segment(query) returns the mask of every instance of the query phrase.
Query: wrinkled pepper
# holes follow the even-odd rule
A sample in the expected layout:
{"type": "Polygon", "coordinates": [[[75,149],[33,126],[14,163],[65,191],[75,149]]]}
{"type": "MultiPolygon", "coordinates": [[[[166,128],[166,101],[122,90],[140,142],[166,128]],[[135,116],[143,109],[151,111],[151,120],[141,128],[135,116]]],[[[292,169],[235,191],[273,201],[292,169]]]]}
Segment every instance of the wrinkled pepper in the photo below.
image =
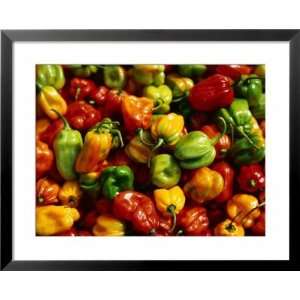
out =
{"type": "Polygon", "coordinates": [[[164,72],[165,68],[164,65],[144,65],[140,64],[138,65],[134,65],[132,69],[131,68],[130,73],[135,81],[140,84],[143,85],[150,85],[159,86],[163,84],[165,80],[165,76],[164,72]]]}
{"type": "Polygon", "coordinates": [[[237,81],[241,78],[242,75],[250,74],[252,71],[252,67],[251,67],[247,65],[218,65],[215,70],[217,74],[220,74],[231,78],[232,80],[237,81]]]}
{"type": "Polygon", "coordinates": [[[102,108],[103,114],[105,117],[114,118],[121,118],[122,116],[122,102],[124,98],[127,94],[126,92],[117,90],[109,90],[106,95],[104,104],[103,104],[102,108]]]}
{"type": "Polygon", "coordinates": [[[186,64],[188,65],[180,65],[177,67],[178,71],[179,74],[185,77],[195,77],[199,78],[200,77],[205,73],[207,69],[206,65],[200,64],[194,64],[190,65],[186,64]]]}
{"type": "Polygon", "coordinates": [[[71,64],[73,65],[68,65],[69,70],[70,69],[74,76],[78,77],[82,77],[85,78],[89,77],[94,74],[97,73],[98,69],[99,68],[95,65],[89,65],[71,64]]]}
{"type": "Polygon", "coordinates": [[[161,154],[154,156],[151,161],[150,174],[151,180],[153,184],[161,188],[170,188],[178,184],[179,181],[181,176],[181,170],[178,164],[174,158],[171,155],[167,154],[161,154]]]}
{"type": "Polygon", "coordinates": [[[69,125],[67,121],[62,115],[55,111],[64,123],[64,127],[56,136],[53,144],[56,160],[56,165],[57,169],[62,177],[66,180],[74,180],[78,177],[75,171],[75,163],[78,156],[83,145],[82,137],[79,131],[72,129],[69,125]]]}
{"type": "Polygon", "coordinates": [[[45,205],[54,204],[58,202],[58,194],[60,189],[58,184],[57,184],[53,181],[47,178],[42,178],[37,181],[36,188],[37,204],[41,205],[45,205]]]}
{"type": "Polygon", "coordinates": [[[154,197],[157,209],[163,214],[166,215],[171,215],[173,219],[173,224],[171,228],[170,227],[170,232],[171,232],[175,229],[176,223],[176,216],[183,208],[185,204],[185,196],[182,190],[179,186],[175,186],[168,190],[166,189],[158,189],[154,190],[154,197]]]}
{"type": "Polygon", "coordinates": [[[80,190],[80,186],[78,182],[79,181],[65,181],[59,192],[58,197],[62,205],[68,206],[71,207],[77,207],[78,205],[82,195],[82,191],[80,190]]]}
{"type": "Polygon", "coordinates": [[[39,89],[41,89],[46,86],[50,86],[58,90],[60,89],[64,86],[65,82],[64,72],[63,69],[61,65],[49,64],[45,64],[41,65],[37,65],[36,68],[36,83],[39,89]]]}
{"type": "Polygon", "coordinates": [[[40,136],[45,132],[50,125],[50,123],[48,119],[44,118],[37,120],[36,123],[36,139],[39,140],[40,140],[40,136]]]}
{"type": "Polygon", "coordinates": [[[45,143],[51,148],[53,148],[53,143],[56,136],[64,127],[64,122],[60,119],[56,119],[58,120],[54,120],[47,128],[47,129],[40,134],[40,140],[45,143]]]}
{"type": "Polygon", "coordinates": [[[37,178],[41,178],[44,175],[49,171],[51,170],[54,160],[54,156],[52,150],[50,149],[49,148],[47,144],[41,141],[37,140],[36,143],[36,174],[37,178]]]}
{"type": "Polygon", "coordinates": [[[133,188],[134,178],[134,174],[132,170],[127,166],[110,166],[112,167],[108,167],[101,173],[100,180],[100,184],[102,192],[103,195],[107,198],[111,200],[112,199],[120,192],[126,190],[132,190],[133,188]]]}
{"type": "Polygon", "coordinates": [[[244,236],[245,234],[244,227],[236,223],[229,219],[226,219],[226,220],[218,224],[214,229],[214,234],[217,236],[244,236]]]}
{"type": "Polygon", "coordinates": [[[149,85],[151,86],[146,86],[143,91],[143,96],[144,96],[153,100],[154,102],[154,107],[153,109],[154,113],[159,114],[164,114],[169,112],[170,110],[170,104],[172,100],[172,92],[170,88],[166,85],[162,85],[157,87],[155,86],[149,85]]]}
{"type": "Polygon", "coordinates": [[[76,78],[71,79],[69,89],[69,94],[74,97],[75,100],[83,100],[88,97],[91,97],[97,88],[93,80],[80,78],[74,77],[76,78]]]}
{"type": "Polygon", "coordinates": [[[97,218],[96,223],[93,227],[92,231],[93,231],[94,236],[124,236],[125,234],[125,225],[119,220],[109,215],[102,215],[97,218]]]}
{"type": "Polygon", "coordinates": [[[257,218],[255,223],[254,224],[251,228],[251,233],[254,235],[260,236],[264,236],[265,234],[265,212],[262,212],[258,218],[257,218]]]}
{"type": "Polygon", "coordinates": [[[112,89],[115,89],[120,90],[124,87],[126,82],[125,71],[123,67],[119,66],[104,66],[103,69],[104,82],[106,86],[112,89]]]}
{"type": "Polygon", "coordinates": [[[160,221],[154,205],[151,199],[147,196],[141,193],[133,191],[123,191],[118,194],[114,199],[113,204],[113,211],[115,216],[121,220],[131,222],[135,231],[144,234],[154,234],[158,228],[160,221]]]}
{"type": "Polygon", "coordinates": [[[80,187],[90,198],[95,200],[96,199],[99,197],[101,189],[101,186],[99,180],[101,172],[89,172],[89,173],[85,173],[80,175],[79,179],[80,187]]]}
{"type": "Polygon", "coordinates": [[[182,77],[174,73],[172,73],[168,75],[166,79],[166,84],[170,87],[171,91],[172,89],[173,99],[181,98],[179,97],[187,96],[194,85],[193,80],[190,78],[186,77],[182,77]]]}
{"type": "Polygon", "coordinates": [[[198,203],[202,204],[203,203],[211,200],[217,197],[222,191],[224,187],[224,180],[221,174],[207,167],[203,167],[196,170],[192,177],[190,181],[187,182],[184,186],[184,191],[187,197],[198,203]]]}
{"type": "Polygon", "coordinates": [[[71,229],[75,221],[79,219],[80,215],[77,209],[63,206],[48,205],[46,206],[41,206],[36,208],[36,233],[39,235],[54,235],[67,230],[71,229]]]}
{"type": "Polygon", "coordinates": [[[58,116],[53,109],[57,111],[62,115],[66,114],[67,108],[67,104],[66,102],[55,88],[50,86],[46,86],[42,87],[38,95],[38,104],[39,106],[42,110],[50,119],[54,120],[60,117],[58,117],[58,116]]]}

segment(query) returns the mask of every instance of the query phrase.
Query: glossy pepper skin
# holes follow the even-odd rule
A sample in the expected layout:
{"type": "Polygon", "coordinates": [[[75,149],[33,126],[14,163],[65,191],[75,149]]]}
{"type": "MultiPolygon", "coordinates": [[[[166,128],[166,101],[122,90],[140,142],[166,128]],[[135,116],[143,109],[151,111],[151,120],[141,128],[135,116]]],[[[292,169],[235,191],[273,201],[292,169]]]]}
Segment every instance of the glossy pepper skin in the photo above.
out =
{"type": "Polygon", "coordinates": [[[154,190],[154,197],[157,209],[163,214],[166,215],[171,215],[173,218],[173,225],[170,229],[171,233],[173,231],[176,225],[176,216],[183,208],[185,204],[185,197],[184,193],[180,187],[179,186],[175,186],[168,190],[166,189],[158,189],[154,190]]]}
{"type": "Polygon", "coordinates": [[[154,185],[159,187],[162,188],[170,188],[178,184],[179,181],[181,176],[181,170],[178,164],[174,158],[171,155],[167,154],[160,154],[155,156],[154,156],[151,161],[150,174],[151,180],[154,185]]]}
{"type": "Polygon", "coordinates": [[[39,106],[42,110],[50,119],[54,120],[58,118],[58,115],[52,110],[54,109],[63,115],[66,113],[67,109],[67,105],[65,101],[59,93],[54,87],[50,86],[46,86],[42,87],[38,95],[38,104],[39,106]]]}
{"type": "Polygon", "coordinates": [[[134,65],[132,69],[130,71],[131,74],[133,79],[138,83],[142,85],[150,85],[159,86],[163,84],[165,80],[165,76],[164,72],[165,68],[164,65],[144,65],[140,64],[138,65],[134,65]]]}
{"type": "Polygon", "coordinates": [[[84,173],[80,175],[79,180],[80,188],[91,198],[95,200],[96,199],[99,197],[101,190],[101,186],[99,180],[101,172],[90,172],[88,173],[84,173]]]}
{"type": "Polygon", "coordinates": [[[151,199],[147,196],[141,193],[133,191],[125,191],[120,193],[114,198],[113,205],[113,210],[114,214],[118,219],[131,222],[135,231],[144,234],[152,234],[156,231],[159,226],[160,221],[154,205],[151,199]]]}
{"type": "Polygon", "coordinates": [[[247,75],[251,73],[252,72],[252,68],[250,66],[244,65],[218,65],[215,70],[217,74],[220,74],[228,77],[235,81],[238,81],[241,77],[243,75],[247,75]]]}
{"type": "Polygon", "coordinates": [[[53,87],[57,90],[61,89],[64,86],[65,82],[64,72],[62,66],[53,64],[45,64],[41,65],[37,65],[36,68],[36,83],[39,89],[42,89],[42,87],[49,86],[53,87]]]}
{"type": "Polygon", "coordinates": [[[244,236],[245,234],[244,227],[236,223],[229,219],[226,219],[226,220],[218,224],[214,229],[214,235],[219,236],[244,236]]]}
{"type": "Polygon", "coordinates": [[[83,145],[82,137],[79,131],[71,129],[71,128],[65,118],[61,115],[58,116],[62,119],[64,123],[64,127],[56,136],[53,144],[56,160],[56,166],[58,170],[60,175],[66,180],[76,180],[77,176],[75,169],[75,164],[77,157],[79,154],[83,145]]]}
{"type": "Polygon", "coordinates": [[[68,65],[68,67],[73,74],[74,76],[78,77],[87,78],[96,73],[97,73],[98,69],[99,68],[95,65],[86,65],[74,64],[72,65],[68,65]]]}
{"type": "Polygon", "coordinates": [[[232,219],[238,224],[242,225],[245,228],[250,228],[254,223],[256,218],[257,219],[260,215],[260,211],[258,207],[259,203],[257,199],[257,198],[252,195],[246,194],[236,194],[232,199],[227,202],[227,208],[226,206],[228,216],[232,219]]]}
{"type": "Polygon", "coordinates": [[[37,181],[36,188],[37,203],[40,205],[45,205],[54,204],[58,202],[58,193],[60,189],[58,184],[57,184],[53,181],[47,178],[42,178],[37,181]]]}
{"type": "Polygon", "coordinates": [[[251,231],[253,235],[260,236],[264,236],[265,234],[265,212],[262,212],[260,216],[256,219],[256,221],[252,227],[251,226],[251,231]]]}
{"type": "Polygon", "coordinates": [[[36,139],[39,140],[40,140],[40,137],[43,132],[47,130],[47,129],[50,125],[50,123],[48,119],[44,118],[37,120],[36,123],[36,139]]]}
{"type": "Polygon", "coordinates": [[[109,215],[102,215],[97,218],[96,223],[93,227],[92,231],[93,231],[94,236],[124,236],[125,234],[125,225],[119,220],[109,215]]]}
{"type": "Polygon", "coordinates": [[[36,208],[36,231],[37,235],[47,236],[48,235],[54,235],[67,230],[71,229],[75,221],[79,219],[80,215],[77,209],[63,206],[48,205],[46,206],[41,206],[36,208]]]}
{"type": "Polygon", "coordinates": [[[251,164],[249,165],[241,166],[239,174],[237,179],[239,184],[240,189],[245,192],[253,193],[258,191],[260,190],[261,191],[265,189],[265,177],[263,169],[260,164],[251,164]]]}
{"type": "Polygon", "coordinates": [[[149,85],[151,86],[146,86],[143,91],[143,96],[144,96],[153,100],[154,104],[154,108],[153,109],[155,114],[164,114],[169,112],[170,110],[170,104],[172,100],[172,92],[170,88],[166,85],[162,85],[157,87],[155,86],[149,85]]]}
{"type": "Polygon", "coordinates": [[[144,97],[137,97],[129,95],[125,95],[122,100],[122,114],[126,131],[130,134],[134,134],[136,130],[140,128],[144,129],[148,129],[150,127],[153,107],[153,102],[151,99],[144,97]]]}
{"type": "Polygon", "coordinates": [[[217,197],[222,191],[224,187],[224,180],[222,176],[217,172],[206,167],[204,167],[196,170],[190,181],[187,182],[184,186],[184,191],[187,197],[200,204],[211,200],[217,197]]]}
{"type": "Polygon", "coordinates": [[[52,150],[50,149],[49,148],[47,144],[37,140],[36,143],[36,174],[37,178],[40,178],[49,171],[51,170],[54,160],[54,156],[52,150]]]}
{"type": "Polygon", "coordinates": [[[112,89],[115,89],[120,90],[125,86],[126,80],[125,71],[123,67],[119,66],[107,66],[103,67],[104,82],[106,86],[112,89]]]}
{"type": "Polygon", "coordinates": [[[40,134],[40,140],[45,143],[51,148],[53,148],[53,143],[56,136],[64,127],[64,122],[60,119],[56,119],[58,120],[54,120],[47,128],[47,129],[40,134]]]}
{"type": "Polygon", "coordinates": [[[233,188],[235,172],[233,168],[228,162],[224,161],[220,161],[212,165],[212,169],[222,175],[224,182],[224,186],[222,191],[214,200],[218,202],[225,202],[231,199],[233,194],[233,188]]]}
{"type": "Polygon", "coordinates": [[[204,236],[206,235],[209,228],[209,220],[207,216],[207,212],[205,208],[203,207],[198,206],[196,207],[187,207],[183,208],[183,209],[178,216],[177,224],[181,229],[185,235],[192,236],[204,236]]]}
{"type": "Polygon", "coordinates": [[[75,100],[83,100],[88,97],[93,95],[94,91],[96,90],[96,86],[93,80],[75,77],[70,81],[69,91],[70,95],[74,97],[75,100]]]}
{"type": "Polygon", "coordinates": [[[185,96],[187,96],[194,85],[193,80],[187,77],[182,77],[174,73],[172,73],[167,76],[166,83],[170,88],[172,90],[173,98],[174,99],[185,96]]]}
{"type": "Polygon", "coordinates": [[[108,167],[101,173],[100,180],[100,184],[102,192],[103,195],[107,198],[111,200],[112,199],[120,192],[125,190],[129,190],[133,189],[134,179],[134,174],[132,170],[127,166],[111,166],[113,167],[108,167]]]}
{"type": "Polygon", "coordinates": [[[206,65],[200,64],[194,64],[190,65],[180,65],[177,67],[178,71],[179,74],[185,77],[190,77],[188,78],[196,77],[200,77],[205,73],[207,69],[206,65]]]}
{"type": "Polygon", "coordinates": [[[92,105],[89,104],[84,101],[76,101],[68,105],[68,107],[67,112],[65,116],[72,128],[79,130],[86,130],[93,126],[101,120],[101,116],[100,111],[95,109],[92,105]]]}
{"type": "Polygon", "coordinates": [[[201,81],[194,86],[191,90],[189,96],[189,102],[192,108],[198,111],[209,112],[213,111],[221,107],[225,107],[229,106],[232,102],[234,98],[234,94],[233,90],[231,86],[231,80],[227,77],[219,74],[215,74],[201,81]]]}
{"type": "Polygon", "coordinates": [[[60,201],[61,204],[66,206],[73,207],[77,207],[81,198],[82,194],[78,181],[65,181],[59,192],[58,197],[60,201]]]}

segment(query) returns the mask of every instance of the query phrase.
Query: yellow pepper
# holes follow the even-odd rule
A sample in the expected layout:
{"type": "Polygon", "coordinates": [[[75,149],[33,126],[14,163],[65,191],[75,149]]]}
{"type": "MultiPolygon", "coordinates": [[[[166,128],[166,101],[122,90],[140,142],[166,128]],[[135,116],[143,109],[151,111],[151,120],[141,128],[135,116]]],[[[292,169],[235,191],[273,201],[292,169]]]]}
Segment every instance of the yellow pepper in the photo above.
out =
{"type": "Polygon", "coordinates": [[[79,204],[80,199],[82,195],[82,191],[81,191],[79,182],[77,181],[66,181],[63,185],[59,192],[58,197],[61,203],[62,204],[66,206],[73,207],[77,207],[79,204]]]}
{"type": "Polygon", "coordinates": [[[61,206],[47,205],[49,206],[42,206],[36,208],[36,233],[39,235],[54,235],[69,229],[73,226],[74,222],[80,218],[80,215],[77,209],[61,206]]]}
{"type": "Polygon", "coordinates": [[[121,236],[125,235],[125,225],[119,220],[111,216],[107,215],[102,215],[97,218],[96,223],[93,228],[93,234],[96,236],[121,236]]]}
{"type": "Polygon", "coordinates": [[[38,96],[38,104],[39,106],[42,110],[50,119],[54,120],[58,118],[58,116],[56,112],[51,109],[58,111],[61,115],[65,114],[67,110],[67,106],[66,102],[63,98],[55,88],[51,86],[44,86],[41,90],[38,96]]]}
{"type": "Polygon", "coordinates": [[[231,220],[230,219],[226,219],[226,220],[220,223],[215,227],[214,231],[214,235],[219,236],[244,236],[245,234],[245,232],[243,226],[239,225],[231,220]]]}
{"type": "Polygon", "coordinates": [[[173,225],[171,229],[171,231],[173,231],[176,225],[176,216],[183,208],[185,204],[185,196],[182,190],[179,186],[175,186],[170,189],[156,189],[154,192],[154,197],[157,209],[165,215],[171,214],[173,218],[173,225]]]}
{"type": "Polygon", "coordinates": [[[184,189],[185,194],[194,201],[201,204],[202,203],[211,200],[215,198],[222,192],[224,185],[224,180],[221,174],[217,172],[206,167],[198,168],[194,174],[194,175],[190,181],[185,184],[184,189]]]}
{"type": "Polygon", "coordinates": [[[254,223],[255,219],[257,219],[260,215],[260,211],[258,207],[259,205],[258,199],[252,195],[246,194],[236,194],[232,199],[227,202],[227,212],[228,216],[238,224],[242,225],[245,228],[250,228],[254,223]]]}

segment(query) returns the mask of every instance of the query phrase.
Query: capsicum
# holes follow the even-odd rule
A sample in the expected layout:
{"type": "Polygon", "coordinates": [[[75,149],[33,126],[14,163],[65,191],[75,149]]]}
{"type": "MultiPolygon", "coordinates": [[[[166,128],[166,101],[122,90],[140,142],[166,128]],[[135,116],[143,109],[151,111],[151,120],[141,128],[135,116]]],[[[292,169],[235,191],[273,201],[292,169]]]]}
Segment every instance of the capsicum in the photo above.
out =
{"type": "Polygon", "coordinates": [[[176,98],[187,96],[194,85],[194,83],[192,79],[187,77],[182,77],[174,73],[170,73],[172,74],[167,75],[166,84],[170,87],[171,91],[172,89],[173,99],[178,99],[176,98]]]}
{"type": "Polygon", "coordinates": [[[49,171],[50,171],[54,161],[54,156],[52,150],[50,149],[49,148],[47,144],[41,141],[37,140],[36,143],[36,174],[37,178],[41,178],[44,175],[49,171]]]}
{"type": "Polygon", "coordinates": [[[104,66],[103,68],[104,82],[106,86],[112,89],[114,89],[121,90],[124,86],[126,82],[125,72],[123,67],[119,66],[104,66]]]}
{"type": "Polygon", "coordinates": [[[64,127],[64,122],[60,119],[56,119],[58,120],[55,120],[48,126],[46,130],[41,133],[39,137],[41,141],[45,143],[51,148],[53,148],[53,143],[56,136],[64,127]]]}
{"type": "Polygon", "coordinates": [[[94,74],[97,73],[98,69],[99,68],[95,65],[89,65],[71,64],[73,65],[68,65],[68,67],[73,74],[73,75],[77,77],[81,77],[85,78],[89,77],[94,74]]]}
{"type": "Polygon", "coordinates": [[[90,172],[88,173],[84,173],[80,175],[79,180],[80,187],[90,198],[95,200],[96,199],[99,197],[101,189],[101,186],[99,180],[101,172],[90,172]]]}
{"type": "Polygon", "coordinates": [[[76,78],[72,78],[70,82],[69,91],[70,95],[74,97],[75,100],[83,100],[88,97],[91,97],[97,88],[93,80],[87,79],[75,77],[76,78]]]}
{"type": "Polygon", "coordinates": [[[206,65],[200,64],[194,64],[188,65],[188,64],[186,65],[180,65],[177,67],[178,71],[179,74],[185,77],[191,77],[189,78],[195,77],[199,78],[200,77],[205,73],[207,69],[206,65]]]}
{"type": "Polygon", "coordinates": [[[245,232],[244,227],[236,223],[229,219],[226,219],[226,220],[218,224],[214,229],[214,235],[217,236],[244,236],[245,234],[245,232]]]}
{"type": "Polygon", "coordinates": [[[102,215],[97,218],[96,223],[93,227],[93,232],[94,236],[121,236],[125,235],[125,225],[119,220],[109,215],[102,215]]]}
{"type": "Polygon", "coordinates": [[[51,64],[45,64],[41,65],[37,65],[36,68],[36,83],[39,89],[41,89],[45,86],[49,86],[53,87],[58,90],[59,89],[60,89],[64,86],[65,82],[64,72],[62,67],[61,65],[51,64]]]}
{"type": "Polygon", "coordinates": [[[58,197],[62,205],[68,206],[71,207],[77,207],[81,198],[82,194],[82,191],[80,190],[80,186],[78,182],[79,181],[65,181],[58,194],[58,197]]]}
{"type": "Polygon", "coordinates": [[[134,65],[132,69],[131,68],[130,73],[135,81],[138,83],[142,85],[152,85],[159,86],[163,84],[165,80],[165,76],[164,72],[165,68],[164,65],[144,65],[140,64],[138,65],[134,65]]]}
{"type": "Polygon", "coordinates": [[[47,178],[42,178],[37,181],[36,188],[37,203],[40,205],[45,205],[54,204],[58,202],[59,185],[52,180],[51,180],[47,178]]]}

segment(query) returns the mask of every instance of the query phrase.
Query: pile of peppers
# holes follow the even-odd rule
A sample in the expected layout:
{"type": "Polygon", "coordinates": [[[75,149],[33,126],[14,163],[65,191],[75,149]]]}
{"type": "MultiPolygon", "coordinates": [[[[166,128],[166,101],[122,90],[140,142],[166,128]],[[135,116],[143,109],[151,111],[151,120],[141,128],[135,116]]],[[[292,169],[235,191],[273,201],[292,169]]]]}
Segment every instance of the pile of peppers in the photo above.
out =
{"type": "Polygon", "coordinates": [[[40,236],[195,236],[265,236],[265,65],[259,65],[109,65],[50,65],[36,65],[36,234],[40,236]]]}

